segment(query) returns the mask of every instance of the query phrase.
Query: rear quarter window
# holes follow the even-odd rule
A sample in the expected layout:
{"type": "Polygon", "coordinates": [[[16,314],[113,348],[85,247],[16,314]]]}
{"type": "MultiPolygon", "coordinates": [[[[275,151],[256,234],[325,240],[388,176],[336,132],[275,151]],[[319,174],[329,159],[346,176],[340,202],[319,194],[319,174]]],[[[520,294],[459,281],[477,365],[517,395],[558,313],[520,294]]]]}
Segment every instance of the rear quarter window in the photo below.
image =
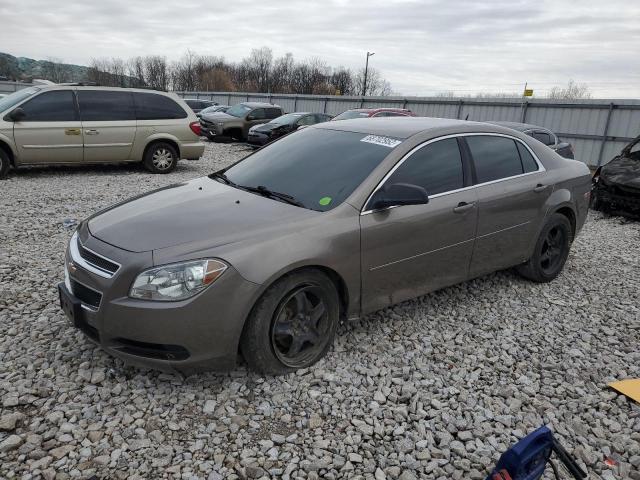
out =
{"type": "Polygon", "coordinates": [[[179,104],[172,99],[163,95],[151,93],[142,93],[134,92],[134,101],[136,112],[136,116],[138,120],[150,120],[173,119],[178,119],[187,118],[188,114],[179,104]]]}

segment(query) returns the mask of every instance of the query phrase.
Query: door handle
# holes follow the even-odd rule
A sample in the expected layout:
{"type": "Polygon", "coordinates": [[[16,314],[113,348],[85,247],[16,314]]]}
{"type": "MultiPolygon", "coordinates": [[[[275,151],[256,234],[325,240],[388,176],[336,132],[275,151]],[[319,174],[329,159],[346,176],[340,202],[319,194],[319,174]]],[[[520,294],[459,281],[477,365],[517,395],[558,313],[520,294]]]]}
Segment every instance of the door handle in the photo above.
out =
{"type": "Polygon", "coordinates": [[[547,185],[539,184],[532,190],[537,193],[538,193],[542,192],[547,189],[548,186],[547,185]]]}
{"type": "Polygon", "coordinates": [[[99,131],[95,129],[87,129],[89,130],[85,130],[85,134],[88,135],[98,135],[99,133],[99,131]]]}
{"type": "Polygon", "coordinates": [[[453,212],[456,213],[463,213],[475,207],[475,202],[468,203],[466,202],[460,202],[457,206],[453,208],[453,212]]]}
{"type": "Polygon", "coordinates": [[[68,128],[66,129],[65,130],[65,135],[80,135],[81,133],[81,129],[77,128],[68,128]]]}

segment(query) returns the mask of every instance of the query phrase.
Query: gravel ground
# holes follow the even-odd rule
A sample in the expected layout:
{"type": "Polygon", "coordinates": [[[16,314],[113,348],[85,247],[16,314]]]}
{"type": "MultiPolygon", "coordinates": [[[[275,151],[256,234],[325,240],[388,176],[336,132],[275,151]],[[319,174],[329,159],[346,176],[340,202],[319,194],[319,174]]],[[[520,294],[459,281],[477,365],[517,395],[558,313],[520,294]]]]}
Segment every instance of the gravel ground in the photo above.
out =
{"type": "Polygon", "coordinates": [[[331,353],[313,368],[277,378],[263,378],[241,367],[228,374],[203,374],[186,378],[128,367],[100,351],[68,325],[58,306],[55,284],[62,279],[63,252],[72,231],[62,226],[65,219],[80,219],[105,206],[148,189],[200,176],[243,156],[248,150],[242,145],[210,145],[200,162],[182,162],[172,175],[151,175],[131,166],[34,169],[12,174],[0,187],[0,478],[91,478],[268,478],[483,479],[504,448],[542,424],[548,424],[596,479],[640,479],[640,406],[605,388],[610,380],[640,376],[640,224],[593,214],[575,243],[564,273],[549,285],[532,284],[508,272],[493,274],[379,312],[342,328],[331,353]],[[616,465],[608,468],[604,459],[611,458],[616,465]]]}

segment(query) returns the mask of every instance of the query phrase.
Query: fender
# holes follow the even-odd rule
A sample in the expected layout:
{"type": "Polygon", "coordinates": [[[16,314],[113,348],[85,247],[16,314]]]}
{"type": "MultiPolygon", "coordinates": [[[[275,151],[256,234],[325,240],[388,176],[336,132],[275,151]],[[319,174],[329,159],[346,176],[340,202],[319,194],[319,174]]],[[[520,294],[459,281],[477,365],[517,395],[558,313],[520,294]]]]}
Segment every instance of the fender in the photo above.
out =
{"type": "Polygon", "coordinates": [[[562,208],[568,208],[573,212],[574,218],[577,218],[577,214],[573,200],[572,194],[570,190],[564,187],[562,187],[553,191],[544,204],[545,214],[536,228],[535,235],[533,235],[528,250],[527,258],[530,258],[533,254],[535,245],[542,230],[548,219],[552,215],[562,208]]]}
{"type": "Polygon", "coordinates": [[[8,147],[11,152],[12,156],[12,162],[14,167],[19,164],[19,159],[17,151],[14,144],[13,138],[10,137],[1,132],[0,133],[0,143],[4,144],[8,147]]]}
{"type": "MultiPolygon", "coordinates": [[[[158,141],[169,141],[173,142],[178,150],[178,156],[180,159],[180,149],[181,141],[175,136],[168,133],[155,133],[146,137],[143,144],[138,142],[137,139],[134,142],[134,148],[130,155],[133,160],[142,161],[143,159],[143,155],[147,147],[151,142],[158,141]]],[[[139,128],[136,135],[141,132],[139,128]]]]}

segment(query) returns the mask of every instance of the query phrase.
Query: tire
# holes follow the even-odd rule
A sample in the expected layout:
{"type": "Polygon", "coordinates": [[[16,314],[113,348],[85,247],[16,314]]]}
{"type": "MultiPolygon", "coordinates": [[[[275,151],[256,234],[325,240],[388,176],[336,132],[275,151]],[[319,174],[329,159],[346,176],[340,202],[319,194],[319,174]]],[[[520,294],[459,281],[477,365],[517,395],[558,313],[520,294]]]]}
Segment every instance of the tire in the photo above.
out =
{"type": "Polygon", "coordinates": [[[7,177],[8,172],[10,165],[10,159],[8,154],[2,149],[0,149],[0,179],[3,179],[7,177]]]}
{"type": "Polygon", "coordinates": [[[568,257],[570,246],[573,240],[573,233],[571,223],[567,217],[558,213],[554,213],[548,220],[541,232],[535,246],[534,252],[531,258],[525,263],[516,267],[517,272],[523,277],[538,283],[546,283],[555,279],[562,270],[568,257]]]}
{"type": "Polygon", "coordinates": [[[340,307],[338,293],[334,284],[326,275],[317,270],[308,269],[286,275],[271,285],[256,303],[244,327],[240,343],[241,351],[250,368],[263,374],[283,374],[311,366],[324,356],[332,344],[339,321],[340,307]]]}
{"type": "Polygon", "coordinates": [[[148,146],[145,152],[143,163],[146,169],[152,173],[161,174],[169,173],[175,169],[179,158],[177,150],[172,144],[165,142],[155,142],[148,146]]]}

